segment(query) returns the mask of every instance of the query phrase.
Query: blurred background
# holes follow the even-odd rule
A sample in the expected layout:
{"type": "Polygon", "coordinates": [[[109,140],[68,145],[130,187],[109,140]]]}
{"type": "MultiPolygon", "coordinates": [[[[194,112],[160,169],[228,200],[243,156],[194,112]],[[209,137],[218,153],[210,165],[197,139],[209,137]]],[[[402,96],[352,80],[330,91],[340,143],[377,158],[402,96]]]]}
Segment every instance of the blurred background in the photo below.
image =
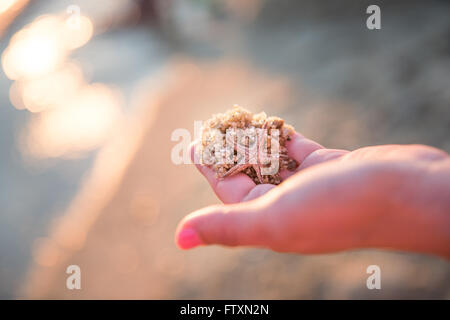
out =
{"type": "Polygon", "coordinates": [[[206,119],[236,103],[253,111],[284,117],[296,130],[330,148],[349,148],[388,143],[423,143],[450,151],[450,4],[446,1],[375,1],[381,8],[381,30],[368,30],[366,25],[368,1],[258,0],[69,0],[0,0],[0,298],[195,299],[264,299],[429,298],[450,299],[450,264],[445,260],[430,256],[378,250],[361,250],[334,254],[303,256],[252,249],[203,248],[185,253],[174,246],[173,235],[178,221],[192,210],[218,202],[207,184],[191,165],[174,165],[169,155],[175,143],[170,138],[173,130],[184,127],[193,133],[193,121],[206,119]],[[82,273],[82,290],[66,290],[67,265],[80,265],[82,273]],[[366,289],[366,268],[373,264],[381,266],[382,290],[366,289]]]}

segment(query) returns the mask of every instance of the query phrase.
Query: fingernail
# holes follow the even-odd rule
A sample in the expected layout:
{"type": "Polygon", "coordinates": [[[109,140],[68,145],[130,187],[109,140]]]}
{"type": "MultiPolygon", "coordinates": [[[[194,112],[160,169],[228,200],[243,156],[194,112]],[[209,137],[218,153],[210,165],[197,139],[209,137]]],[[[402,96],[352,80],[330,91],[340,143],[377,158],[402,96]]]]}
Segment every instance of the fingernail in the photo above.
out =
{"type": "Polygon", "coordinates": [[[182,249],[190,249],[198,246],[203,244],[203,243],[195,230],[191,228],[186,228],[181,231],[178,235],[178,239],[177,240],[178,246],[182,249]]]}

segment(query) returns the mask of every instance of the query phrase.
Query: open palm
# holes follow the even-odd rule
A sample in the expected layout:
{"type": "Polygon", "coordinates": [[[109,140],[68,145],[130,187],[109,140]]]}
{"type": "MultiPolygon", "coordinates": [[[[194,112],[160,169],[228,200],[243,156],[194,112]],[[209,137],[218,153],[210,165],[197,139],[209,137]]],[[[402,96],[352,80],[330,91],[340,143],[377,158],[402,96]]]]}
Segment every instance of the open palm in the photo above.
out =
{"type": "Polygon", "coordinates": [[[175,240],[181,248],[187,249],[201,245],[218,244],[229,246],[251,246],[266,247],[281,252],[319,253],[365,247],[389,248],[434,253],[449,257],[450,229],[450,157],[443,151],[423,145],[390,145],[367,147],[352,151],[325,148],[297,133],[287,145],[289,155],[301,164],[295,172],[282,172],[283,182],[277,186],[266,184],[256,185],[246,174],[240,174],[220,180],[215,177],[215,173],[206,166],[195,165],[206,178],[216,194],[224,204],[207,207],[190,214],[179,223],[175,240]],[[423,213],[428,210],[432,215],[423,213]]]}

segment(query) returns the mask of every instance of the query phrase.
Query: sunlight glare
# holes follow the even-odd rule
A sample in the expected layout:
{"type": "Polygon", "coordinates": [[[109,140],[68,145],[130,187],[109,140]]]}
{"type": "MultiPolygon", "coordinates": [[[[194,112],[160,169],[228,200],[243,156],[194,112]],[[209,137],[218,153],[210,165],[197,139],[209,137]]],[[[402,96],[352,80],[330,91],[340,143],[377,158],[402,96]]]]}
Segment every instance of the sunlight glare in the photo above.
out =
{"type": "Polygon", "coordinates": [[[64,155],[72,155],[82,151],[93,149],[106,140],[114,128],[120,116],[120,96],[113,89],[101,84],[95,84],[84,87],[71,103],[64,107],[53,109],[41,114],[37,118],[32,121],[27,142],[28,151],[33,155],[39,157],[58,157],[64,155]]]}
{"type": "Polygon", "coordinates": [[[13,5],[14,5],[17,0],[0,0],[0,14],[1,14],[9,9],[13,5]]]}
{"type": "Polygon", "coordinates": [[[22,86],[22,98],[24,106],[31,112],[39,112],[50,109],[63,106],[68,101],[72,100],[81,86],[83,81],[83,77],[81,69],[78,65],[72,63],[61,68],[38,79],[33,79],[24,83],[22,86]]]}
{"type": "Polygon", "coordinates": [[[2,62],[3,68],[6,74],[10,79],[15,80],[23,78],[32,78],[41,76],[55,69],[65,57],[67,53],[58,38],[59,32],[58,23],[58,19],[54,17],[43,17],[17,33],[12,37],[9,45],[2,55],[2,62]]]}

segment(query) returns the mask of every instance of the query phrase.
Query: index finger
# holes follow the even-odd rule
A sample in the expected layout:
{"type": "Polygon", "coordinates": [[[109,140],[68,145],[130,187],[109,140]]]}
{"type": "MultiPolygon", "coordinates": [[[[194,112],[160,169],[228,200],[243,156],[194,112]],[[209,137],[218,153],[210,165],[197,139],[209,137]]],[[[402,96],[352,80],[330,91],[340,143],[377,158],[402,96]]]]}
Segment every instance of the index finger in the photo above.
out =
{"type": "Polygon", "coordinates": [[[313,140],[306,138],[302,135],[296,132],[295,132],[290,141],[287,141],[286,147],[287,147],[289,156],[297,161],[299,165],[297,169],[293,171],[284,170],[280,173],[283,179],[284,180],[297,172],[313,165],[332,160],[340,157],[350,151],[339,149],[331,149],[325,148],[313,140]]]}
{"type": "Polygon", "coordinates": [[[286,146],[288,150],[288,155],[295,160],[301,165],[304,160],[313,152],[320,149],[324,149],[324,147],[316,142],[305,137],[296,131],[291,137],[290,141],[287,141],[286,146]]]}

